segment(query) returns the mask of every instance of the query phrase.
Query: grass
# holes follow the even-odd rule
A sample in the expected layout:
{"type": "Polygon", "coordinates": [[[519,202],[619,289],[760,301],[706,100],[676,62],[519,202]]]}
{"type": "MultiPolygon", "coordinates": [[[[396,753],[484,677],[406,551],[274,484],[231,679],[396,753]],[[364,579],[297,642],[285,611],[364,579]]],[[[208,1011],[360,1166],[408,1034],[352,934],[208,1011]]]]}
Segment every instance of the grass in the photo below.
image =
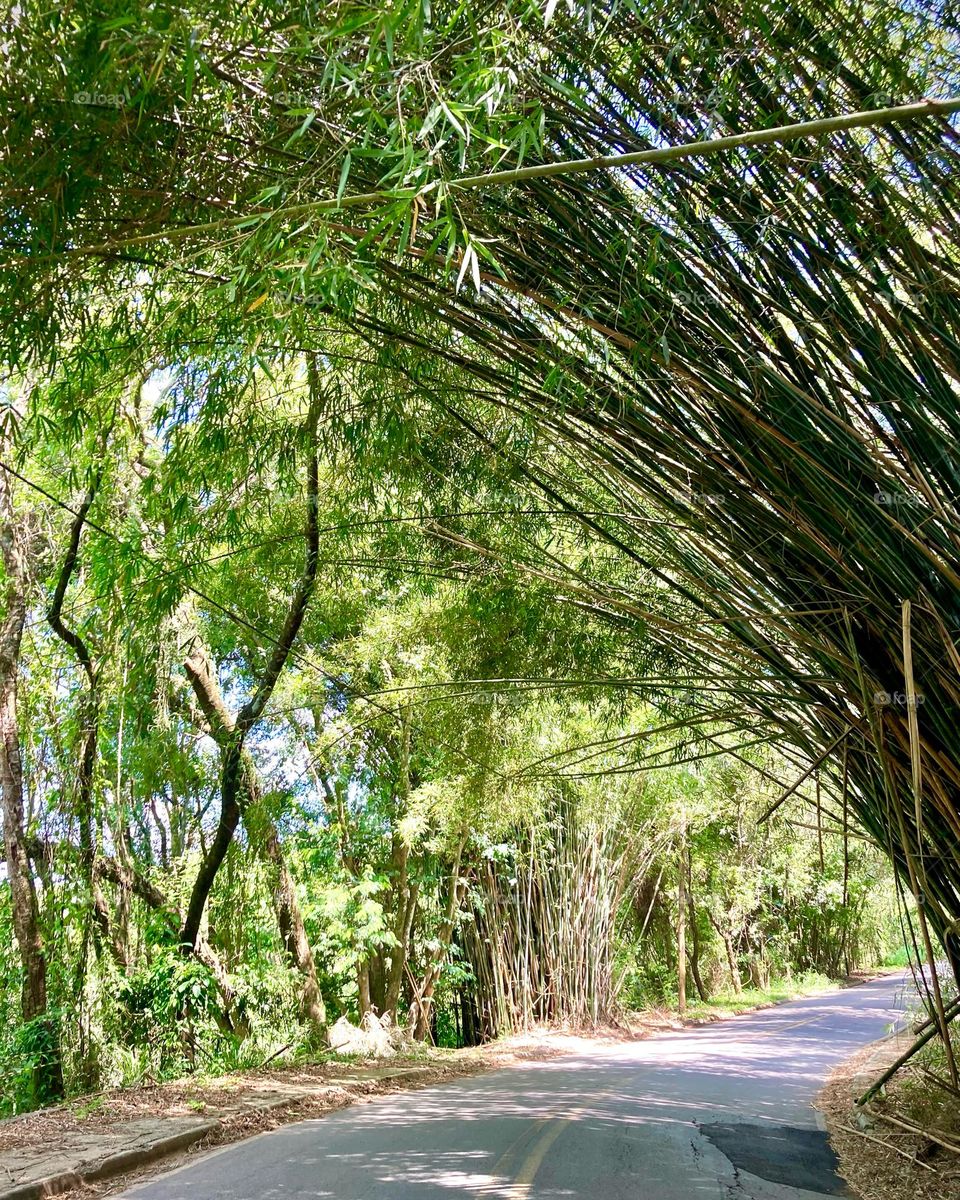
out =
{"type": "Polygon", "coordinates": [[[791,979],[774,979],[766,989],[746,988],[738,995],[732,992],[722,992],[710,997],[708,1002],[697,1001],[688,1005],[685,1015],[687,1019],[712,1019],[791,1000],[823,993],[836,987],[836,982],[823,975],[811,972],[791,979]]]}

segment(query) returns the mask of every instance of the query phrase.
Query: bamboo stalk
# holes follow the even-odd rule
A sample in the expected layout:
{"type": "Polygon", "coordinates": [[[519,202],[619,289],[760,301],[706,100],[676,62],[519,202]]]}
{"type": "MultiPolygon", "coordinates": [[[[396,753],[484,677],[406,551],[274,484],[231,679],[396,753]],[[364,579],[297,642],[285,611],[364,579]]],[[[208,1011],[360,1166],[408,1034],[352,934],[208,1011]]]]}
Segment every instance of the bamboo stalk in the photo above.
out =
{"type": "Polygon", "coordinates": [[[871,1109],[871,1115],[878,1119],[899,1127],[913,1133],[918,1134],[955,1154],[960,1154],[960,1144],[947,1140],[946,1135],[935,1129],[924,1128],[900,1118],[871,1109]]]}
{"type": "Polygon", "coordinates": [[[912,778],[919,857],[921,866],[923,861],[922,768],[920,756],[920,741],[917,710],[917,697],[914,677],[911,632],[911,602],[905,598],[902,602],[903,653],[912,778]]]}
{"type": "MultiPolygon", "coordinates": [[[[649,150],[537,164],[531,166],[458,177],[449,181],[435,180],[421,187],[377,190],[282,207],[271,211],[249,212],[189,226],[170,226],[164,230],[63,251],[56,257],[114,254],[122,250],[230,230],[275,218],[297,220],[317,214],[406,200],[419,201],[436,194],[455,193],[489,187],[497,187],[595,171],[667,164],[741,148],[789,142],[848,130],[914,120],[921,117],[946,116],[960,110],[960,96],[845,114],[649,150]]],[[[7,267],[29,261],[22,255],[7,260],[7,267]]]]}
{"type": "MultiPolygon", "coordinates": [[[[861,1107],[868,1103],[895,1074],[922,1048],[941,1032],[938,1022],[932,1019],[927,1030],[877,1078],[863,1094],[857,1099],[856,1104],[861,1107]]],[[[946,1011],[946,1017],[949,1024],[960,1012],[960,996],[951,1003],[946,1011]]]]}
{"type": "Polygon", "coordinates": [[[847,1124],[840,1124],[839,1127],[845,1131],[856,1135],[883,1147],[893,1150],[913,1164],[921,1167],[935,1174],[941,1174],[932,1167],[916,1158],[891,1142],[876,1137],[847,1124]]]}

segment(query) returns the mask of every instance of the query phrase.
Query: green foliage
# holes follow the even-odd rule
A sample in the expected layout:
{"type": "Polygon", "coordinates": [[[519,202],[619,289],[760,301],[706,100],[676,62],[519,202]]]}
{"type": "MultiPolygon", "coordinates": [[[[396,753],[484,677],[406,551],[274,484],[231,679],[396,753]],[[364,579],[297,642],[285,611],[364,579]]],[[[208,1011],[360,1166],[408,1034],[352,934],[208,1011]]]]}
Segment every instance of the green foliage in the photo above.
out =
{"type": "Polygon", "coordinates": [[[117,997],[118,1034],[128,1049],[141,1051],[145,1065],[159,1077],[169,1077],[188,1068],[190,1049],[185,1040],[184,1025],[206,1024],[217,1005],[213,980],[203,966],[172,949],[165,949],[155,954],[153,961],[137,972],[120,980],[117,997]]]}
{"type": "Polygon", "coordinates": [[[653,1008],[674,1008],[677,1001],[677,970],[667,962],[650,961],[637,963],[631,953],[625,965],[621,995],[622,1004],[627,1010],[638,1011],[653,1008]]]}
{"type": "Polygon", "coordinates": [[[0,1114],[11,1115],[41,1107],[58,1099],[58,1094],[49,1090],[48,1082],[50,1074],[47,1068],[59,1062],[62,1014],[58,1010],[48,1009],[46,1013],[15,1028],[12,1039],[4,1055],[5,1069],[4,1089],[0,1094],[0,1114]]]}
{"type": "Polygon", "coordinates": [[[881,964],[886,967],[907,967],[911,961],[911,956],[907,947],[902,944],[888,951],[883,958],[881,964]]]}
{"type": "MultiPolygon", "coordinates": [[[[364,991],[446,1045],[533,1018],[533,967],[577,956],[582,931],[562,904],[582,901],[606,984],[577,992],[578,1019],[626,1006],[675,1004],[679,919],[706,992],[768,995],[771,978],[841,974],[896,952],[890,873],[928,864],[924,911],[945,940],[956,919],[955,681],[958,284],[955,149],[941,120],[685,160],[656,172],[627,169],[465,190],[461,175],[686,141],[927,94],[955,73],[956,15],[943,6],[879,5],[871,21],[852,21],[845,0],[683,7],[508,1],[477,14],[460,3],[306,6],[280,22],[269,4],[73,5],[64,12],[24,0],[6,29],[0,225],[0,341],[3,462],[18,469],[6,531],[23,539],[31,565],[18,708],[28,804],[23,823],[51,1014],[61,1014],[67,1089],[253,1065],[276,1053],[312,1053],[304,934],[329,1017],[359,1018],[364,991]],[[317,583],[267,706],[245,743],[243,811],[212,889],[197,955],[179,948],[186,905],[218,829],[229,726],[273,662],[307,552],[308,416],[317,418],[317,583]],[[902,600],[915,603],[913,665],[925,701],[915,729],[894,697],[906,687],[902,600]],[[57,637],[47,623],[79,501],[90,492],[62,610],[74,639],[57,637]],[[774,813],[777,798],[816,760],[821,767],[774,813]],[[206,663],[221,705],[196,687],[197,662],[206,663]],[[503,976],[522,944],[527,982],[503,976]]],[[[7,887],[0,889],[0,1054],[15,1067],[0,1101],[10,1111],[49,1100],[35,1086],[56,1046],[55,1015],[19,1023],[28,948],[15,947],[7,887]]]]}

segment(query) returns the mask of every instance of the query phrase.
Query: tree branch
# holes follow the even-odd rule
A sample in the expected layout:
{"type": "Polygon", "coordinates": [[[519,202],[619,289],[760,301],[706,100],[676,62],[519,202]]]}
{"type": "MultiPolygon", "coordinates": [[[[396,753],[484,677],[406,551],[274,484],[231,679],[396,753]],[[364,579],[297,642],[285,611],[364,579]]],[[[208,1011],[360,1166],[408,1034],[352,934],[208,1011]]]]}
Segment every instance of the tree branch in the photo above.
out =
{"type": "Polygon", "coordinates": [[[80,540],[87,515],[96,495],[101,475],[98,469],[72,522],[68,545],[52,601],[47,613],[48,622],[55,633],[74,653],[87,678],[87,695],[85,699],[76,787],[76,808],[80,824],[80,835],[83,869],[91,895],[93,916],[101,933],[111,942],[108,908],[96,888],[93,871],[95,853],[93,829],[93,782],[97,751],[99,719],[99,678],[92,656],[84,639],[66,625],[62,618],[63,602],[78,560],[80,540]]]}
{"type": "Polygon", "coordinates": [[[87,515],[96,495],[100,479],[99,471],[91,483],[82,503],[75,513],[71,528],[68,546],[52,601],[47,613],[49,625],[63,642],[71,648],[85,671],[91,691],[97,687],[97,675],[89,650],[82,638],[62,621],[62,606],[78,557],[80,540],[87,515]]]}
{"type": "MultiPolygon", "coordinates": [[[[195,879],[181,935],[182,943],[191,948],[196,945],[204,908],[217,874],[232,841],[241,816],[241,786],[244,767],[244,744],[246,736],[262,714],[285,665],[304,618],[315,583],[319,556],[318,501],[319,477],[317,428],[321,395],[321,387],[315,355],[307,358],[309,409],[304,431],[307,439],[307,483],[305,535],[306,551],[303,572],[290,603],[285,621],[254,694],[241,710],[224,745],[221,786],[221,808],[217,831],[195,879]]],[[[206,714],[213,725],[223,721],[213,705],[206,714]]],[[[196,679],[201,682],[203,667],[196,663],[196,679]]]]}

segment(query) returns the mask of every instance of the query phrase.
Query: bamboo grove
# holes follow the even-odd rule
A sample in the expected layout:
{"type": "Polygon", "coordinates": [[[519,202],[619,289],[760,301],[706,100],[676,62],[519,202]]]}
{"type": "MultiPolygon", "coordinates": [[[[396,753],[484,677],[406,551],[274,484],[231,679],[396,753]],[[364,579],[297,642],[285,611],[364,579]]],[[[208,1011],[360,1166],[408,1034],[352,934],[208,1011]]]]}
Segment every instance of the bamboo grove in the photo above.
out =
{"type": "MultiPolygon", "coordinates": [[[[930,965],[930,1005],[946,1043],[949,977],[960,974],[958,687],[958,154],[952,109],[916,104],[958,95],[956,10],[949,4],[496,4],[479,11],[409,0],[388,6],[157,8],[134,18],[122,5],[18,6],[6,26],[2,270],[5,421],[0,499],[7,598],[0,647],[6,853],[13,931],[25,963],[22,1019],[51,1045],[47,1092],[62,1088],[49,988],[107,1044],[110,1016],[83,999],[89,954],[139,989],[167,989],[182,1059],[204,1052],[198,1022],[241,1045],[281,993],[251,946],[268,905],[298,1020],[320,1037],[333,1008],[404,1015],[417,1036],[479,1038],[531,1020],[601,1020],[666,972],[708,994],[712,970],[737,989],[781,969],[839,971],[874,954],[881,924],[868,880],[880,852],[897,876],[913,952],[930,965]],[[571,172],[559,164],[687,145],[854,113],[872,114],[844,129],[571,172]],[[54,897],[70,893],[80,942],[46,972],[54,897]],[[773,889],[763,854],[792,861],[797,878],[773,889]]],[[[88,1043],[68,1061],[70,1079],[97,1074],[88,1043]]]]}

